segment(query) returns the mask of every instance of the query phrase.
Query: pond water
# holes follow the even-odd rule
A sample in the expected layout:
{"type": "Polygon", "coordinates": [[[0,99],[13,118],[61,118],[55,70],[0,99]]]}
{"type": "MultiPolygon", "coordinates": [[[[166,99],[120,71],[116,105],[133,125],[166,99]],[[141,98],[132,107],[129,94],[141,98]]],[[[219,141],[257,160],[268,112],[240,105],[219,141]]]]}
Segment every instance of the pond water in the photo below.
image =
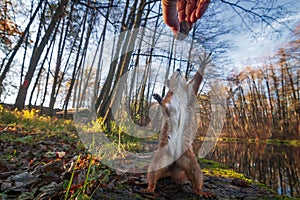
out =
{"type": "Polygon", "coordinates": [[[215,148],[206,158],[222,163],[238,172],[242,173],[250,178],[266,185],[281,194],[296,197],[300,197],[300,147],[284,145],[238,142],[218,142],[215,148]]]}

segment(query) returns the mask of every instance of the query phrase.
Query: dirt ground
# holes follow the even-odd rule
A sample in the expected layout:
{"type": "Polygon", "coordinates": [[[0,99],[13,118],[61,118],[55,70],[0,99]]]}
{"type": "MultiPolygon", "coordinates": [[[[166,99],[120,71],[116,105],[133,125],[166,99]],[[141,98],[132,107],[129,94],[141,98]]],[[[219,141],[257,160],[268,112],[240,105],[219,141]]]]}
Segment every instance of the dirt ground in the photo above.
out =
{"type": "MultiPolygon", "coordinates": [[[[88,154],[85,148],[81,146],[79,140],[63,134],[56,136],[41,136],[41,134],[31,134],[20,131],[16,131],[0,130],[0,197],[2,200],[11,199],[65,199],[69,181],[72,179],[72,183],[69,188],[69,192],[68,199],[75,195],[80,196],[81,191],[83,199],[171,199],[203,199],[194,194],[189,183],[178,185],[174,183],[168,177],[159,181],[155,193],[144,193],[141,191],[147,187],[147,181],[144,174],[129,174],[116,172],[103,165],[97,158],[91,158],[88,154]],[[87,172],[90,178],[87,183],[86,179],[87,172]],[[91,162],[93,163],[92,167],[88,170],[91,162]],[[84,196],[82,188],[87,188],[84,192],[84,196]]],[[[283,198],[270,191],[254,184],[250,184],[238,179],[228,178],[220,176],[213,176],[205,175],[204,186],[204,191],[209,192],[215,195],[214,199],[279,199],[283,198]]]]}

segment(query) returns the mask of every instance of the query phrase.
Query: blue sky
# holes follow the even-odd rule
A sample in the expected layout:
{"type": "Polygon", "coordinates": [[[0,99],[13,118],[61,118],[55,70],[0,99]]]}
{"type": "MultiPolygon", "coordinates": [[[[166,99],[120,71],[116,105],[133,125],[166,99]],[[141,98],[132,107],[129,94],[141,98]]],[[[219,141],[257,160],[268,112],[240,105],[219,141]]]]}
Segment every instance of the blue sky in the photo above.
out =
{"type": "MultiPolygon", "coordinates": [[[[284,46],[290,40],[292,32],[281,26],[277,23],[271,24],[278,30],[285,30],[280,34],[276,33],[271,27],[263,28],[260,27],[259,22],[256,27],[251,27],[260,34],[254,37],[250,31],[245,31],[238,33],[230,34],[224,37],[224,39],[228,39],[232,41],[236,48],[229,53],[229,58],[232,59],[232,64],[230,68],[234,71],[242,70],[245,66],[256,66],[262,64],[275,54],[279,48],[284,46]]],[[[286,23],[292,30],[300,21],[300,1],[295,1],[290,11],[294,12],[288,16],[284,16],[277,18],[278,21],[286,23]]],[[[281,4],[284,1],[280,1],[281,4]]],[[[237,23],[236,21],[232,24],[237,23]]]]}

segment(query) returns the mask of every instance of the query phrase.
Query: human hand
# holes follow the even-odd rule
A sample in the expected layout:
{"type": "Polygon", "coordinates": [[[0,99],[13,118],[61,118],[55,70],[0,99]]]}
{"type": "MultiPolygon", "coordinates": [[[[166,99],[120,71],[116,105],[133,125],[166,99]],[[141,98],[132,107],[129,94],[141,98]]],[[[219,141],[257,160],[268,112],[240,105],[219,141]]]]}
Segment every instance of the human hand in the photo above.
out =
{"type": "Polygon", "coordinates": [[[200,18],[202,17],[208,7],[210,0],[162,0],[163,18],[165,23],[171,28],[174,33],[175,38],[179,40],[183,40],[187,35],[192,28],[193,24],[194,23],[200,18]]]}

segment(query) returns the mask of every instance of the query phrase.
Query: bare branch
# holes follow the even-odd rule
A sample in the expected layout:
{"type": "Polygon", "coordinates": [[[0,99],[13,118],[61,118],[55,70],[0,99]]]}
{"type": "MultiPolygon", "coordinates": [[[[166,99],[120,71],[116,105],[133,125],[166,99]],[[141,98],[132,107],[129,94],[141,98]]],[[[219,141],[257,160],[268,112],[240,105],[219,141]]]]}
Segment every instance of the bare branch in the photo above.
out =
{"type": "Polygon", "coordinates": [[[281,10],[288,4],[279,5],[281,6],[274,7],[273,3],[269,4],[271,5],[267,7],[263,7],[259,4],[262,2],[258,1],[253,1],[254,5],[250,8],[247,8],[241,5],[241,1],[232,2],[225,0],[221,0],[221,2],[229,5],[240,18],[242,22],[246,27],[248,29],[253,32],[253,30],[250,25],[246,22],[245,17],[241,14],[245,13],[249,15],[259,19],[265,24],[270,27],[276,32],[280,33],[280,29],[279,31],[278,28],[274,27],[274,22],[288,29],[288,30],[292,30],[288,25],[283,22],[279,20],[278,20],[276,16],[272,16],[271,11],[276,10],[281,10]],[[256,11],[260,10],[258,11],[265,11],[261,13],[256,11]]]}

